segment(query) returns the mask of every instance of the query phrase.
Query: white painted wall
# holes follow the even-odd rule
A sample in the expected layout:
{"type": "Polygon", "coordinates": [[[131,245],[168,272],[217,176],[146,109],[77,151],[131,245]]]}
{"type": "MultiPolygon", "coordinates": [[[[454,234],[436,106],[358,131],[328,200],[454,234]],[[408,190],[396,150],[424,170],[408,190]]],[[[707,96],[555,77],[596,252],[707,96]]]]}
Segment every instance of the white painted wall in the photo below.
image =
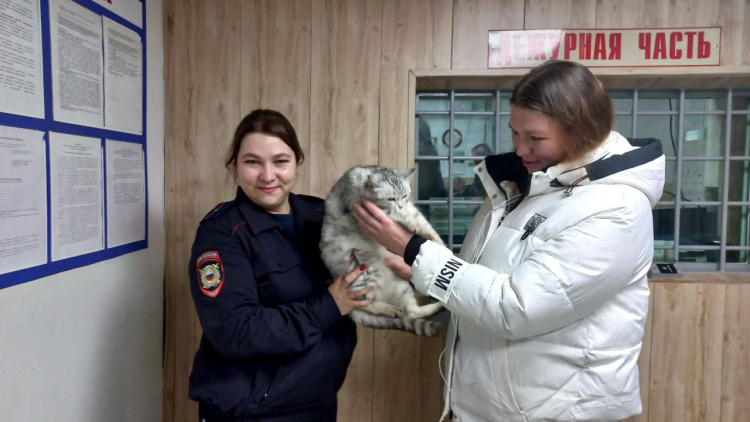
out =
{"type": "Polygon", "coordinates": [[[0,420],[7,422],[79,422],[160,421],[162,417],[162,364],[163,278],[165,253],[164,222],[164,90],[162,0],[147,0],[148,104],[147,139],[149,199],[149,247],[114,259],[0,290],[0,420]]]}

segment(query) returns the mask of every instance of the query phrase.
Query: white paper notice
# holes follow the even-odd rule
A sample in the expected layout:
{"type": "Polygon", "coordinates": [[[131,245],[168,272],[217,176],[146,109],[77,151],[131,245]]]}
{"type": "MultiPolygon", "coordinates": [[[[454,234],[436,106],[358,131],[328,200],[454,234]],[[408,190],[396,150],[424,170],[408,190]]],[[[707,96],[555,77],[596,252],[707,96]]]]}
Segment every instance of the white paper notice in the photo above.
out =
{"type": "Polygon", "coordinates": [[[50,137],[51,227],[52,261],[63,259],[97,251],[104,249],[102,147],[99,139],[51,132],[50,137]]]}
{"type": "Polygon", "coordinates": [[[44,118],[44,97],[42,73],[42,53],[39,4],[39,0],[0,0],[0,111],[15,114],[40,118],[44,118]]]}
{"type": "Polygon", "coordinates": [[[142,19],[143,5],[142,0],[95,0],[95,3],[103,6],[118,15],[139,27],[142,28],[142,19]]]}
{"type": "Polygon", "coordinates": [[[0,274],[7,273],[47,263],[47,207],[45,146],[42,132],[0,126],[0,274]]]}
{"type": "Polygon", "coordinates": [[[141,135],[142,131],[142,46],[140,37],[137,33],[105,17],[104,21],[105,69],[105,128],[141,135]]]}
{"type": "Polygon", "coordinates": [[[107,227],[107,247],[109,248],[138,241],[145,239],[145,220],[146,216],[144,158],[142,145],[133,143],[107,140],[106,145],[107,227]]]}
{"type": "Polygon", "coordinates": [[[53,110],[55,120],[70,123],[94,127],[103,127],[103,65],[102,42],[102,22],[100,16],[77,4],[70,0],[50,0],[51,57],[53,90],[53,110]]]}

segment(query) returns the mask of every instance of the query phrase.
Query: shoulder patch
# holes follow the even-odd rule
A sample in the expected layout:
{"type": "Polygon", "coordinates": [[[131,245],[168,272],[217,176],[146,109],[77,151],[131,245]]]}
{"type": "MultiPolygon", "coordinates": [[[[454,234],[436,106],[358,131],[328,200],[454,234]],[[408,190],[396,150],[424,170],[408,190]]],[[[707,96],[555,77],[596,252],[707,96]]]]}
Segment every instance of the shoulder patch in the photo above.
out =
{"type": "Polygon", "coordinates": [[[201,221],[201,223],[214,220],[232,205],[233,201],[229,201],[225,202],[222,202],[216,205],[201,221]]]}
{"type": "Polygon", "coordinates": [[[200,287],[202,293],[209,297],[216,297],[220,291],[226,278],[224,273],[223,264],[219,255],[218,251],[208,251],[200,255],[196,262],[197,277],[200,287]]]}

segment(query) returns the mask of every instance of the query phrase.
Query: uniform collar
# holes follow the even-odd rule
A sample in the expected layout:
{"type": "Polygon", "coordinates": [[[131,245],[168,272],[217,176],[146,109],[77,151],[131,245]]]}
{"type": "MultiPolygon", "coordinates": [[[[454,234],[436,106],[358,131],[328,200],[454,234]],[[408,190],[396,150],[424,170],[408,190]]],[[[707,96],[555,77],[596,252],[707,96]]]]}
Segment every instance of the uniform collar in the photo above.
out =
{"type": "MultiPolygon", "coordinates": [[[[240,187],[238,187],[235,200],[239,207],[241,213],[245,220],[248,227],[254,235],[273,228],[278,227],[278,223],[272,218],[270,213],[250,200],[244,193],[240,187]]],[[[321,223],[323,217],[322,204],[320,208],[315,208],[298,196],[290,192],[289,197],[289,201],[293,216],[298,227],[302,227],[305,222],[321,223]]]]}

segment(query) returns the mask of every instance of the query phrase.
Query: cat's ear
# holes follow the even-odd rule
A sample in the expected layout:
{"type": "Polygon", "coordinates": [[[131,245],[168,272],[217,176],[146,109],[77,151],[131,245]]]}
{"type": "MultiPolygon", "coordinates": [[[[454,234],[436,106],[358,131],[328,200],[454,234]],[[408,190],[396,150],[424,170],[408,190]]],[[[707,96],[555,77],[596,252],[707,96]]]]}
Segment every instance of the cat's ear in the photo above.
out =
{"type": "Polygon", "coordinates": [[[371,174],[368,174],[364,184],[365,188],[372,189],[375,185],[375,183],[373,179],[371,174]]]}
{"type": "Polygon", "coordinates": [[[394,170],[394,173],[401,178],[406,179],[411,176],[414,172],[416,168],[411,168],[407,170],[394,170]]]}

